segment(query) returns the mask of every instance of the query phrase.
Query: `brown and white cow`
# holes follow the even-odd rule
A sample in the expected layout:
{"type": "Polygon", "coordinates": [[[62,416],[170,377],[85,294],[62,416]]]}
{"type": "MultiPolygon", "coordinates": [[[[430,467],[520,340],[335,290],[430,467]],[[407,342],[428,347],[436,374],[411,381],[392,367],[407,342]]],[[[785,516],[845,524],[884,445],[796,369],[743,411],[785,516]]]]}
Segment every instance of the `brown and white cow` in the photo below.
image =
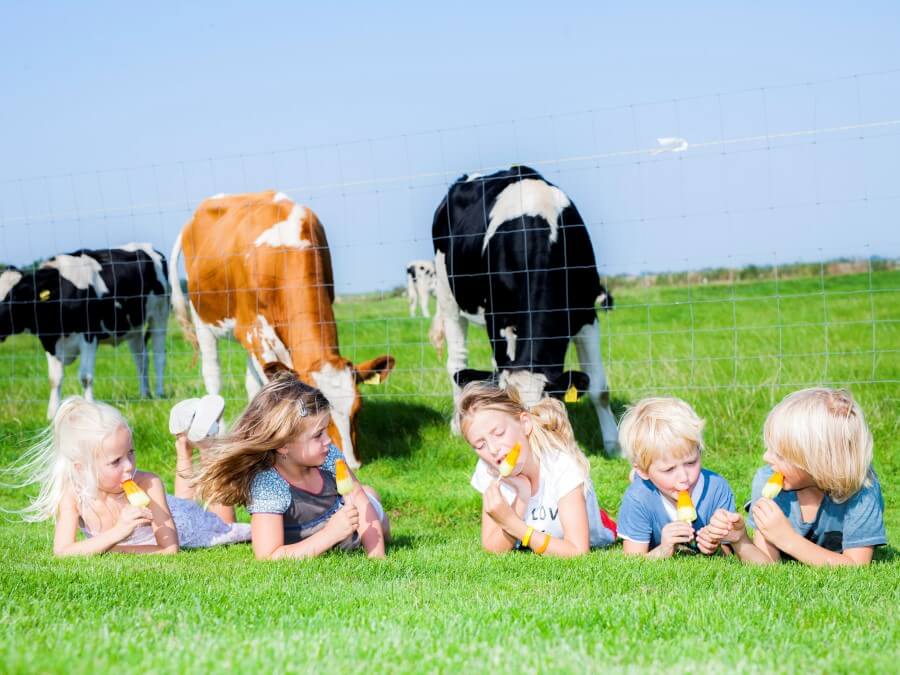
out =
{"type": "Polygon", "coordinates": [[[333,312],[334,290],[332,266],[325,232],[315,213],[278,191],[216,196],[203,201],[176,240],[171,254],[170,271],[173,308],[187,337],[201,352],[203,377],[208,394],[218,394],[221,386],[216,340],[231,334],[248,352],[245,386],[251,398],[267,379],[264,369],[267,364],[278,362],[291,369],[303,381],[322,390],[332,406],[332,440],[341,447],[351,466],[359,466],[356,444],[356,416],[361,404],[357,384],[384,382],[395,364],[393,357],[380,356],[355,366],[339,354],[337,327],[333,312]],[[191,322],[177,275],[178,257],[183,250],[187,277],[191,322]]]}

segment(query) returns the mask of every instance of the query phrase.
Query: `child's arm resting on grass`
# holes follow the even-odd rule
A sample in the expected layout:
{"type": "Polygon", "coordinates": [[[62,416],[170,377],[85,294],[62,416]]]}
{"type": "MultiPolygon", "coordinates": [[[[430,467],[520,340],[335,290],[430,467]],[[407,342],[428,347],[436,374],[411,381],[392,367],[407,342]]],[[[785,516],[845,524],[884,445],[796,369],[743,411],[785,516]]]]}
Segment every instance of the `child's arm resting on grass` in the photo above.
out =
{"type": "Polygon", "coordinates": [[[322,529],[302,541],[289,545],[284,545],[283,515],[274,513],[252,513],[251,518],[251,536],[254,555],[259,560],[275,560],[283,558],[309,558],[316,557],[329,550],[352,534],[359,528],[359,513],[353,502],[348,502],[333,515],[322,529]]]}
{"type": "Polygon", "coordinates": [[[675,521],[669,523],[661,529],[661,542],[651,551],[650,546],[653,536],[653,518],[644,501],[633,494],[632,490],[627,490],[623,498],[618,520],[618,533],[623,542],[623,552],[628,555],[639,555],[654,559],[667,558],[673,556],[675,544],[690,542],[694,535],[692,526],[686,523],[675,521]]]}
{"type": "MultiPolygon", "coordinates": [[[[385,541],[383,525],[363,486],[353,471],[348,466],[348,472],[353,484],[353,489],[345,499],[355,505],[359,513],[359,523],[358,532],[363,548],[369,558],[385,558],[385,541]]],[[[332,463],[337,459],[344,459],[343,455],[337,447],[333,445],[325,464],[332,463]]]]}
{"type": "Polygon", "coordinates": [[[623,539],[623,552],[632,555],[643,555],[650,559],[662,559],[671,557],[674,553],[675,546],[680,543],[687,544],[694,538],[694,531],[690,524],[679,521],[672,521],[662,528],[660,544],[650,551],[649,542],[641,543],[623,539]]]}
{"type": "Polygon", "coordinates": [[[742,517],[738,513],[719,508],[713,515],[708,525],[698,535],[698,543],[702,540],[708,543],[713,542],[717,547],[720,543],[729,546],[740,560],[751,563],[760,564],[767,564],[778,561],[780,557],[778,551],[773,547],[756,545],[749,537],[742,517]]]}
{"type": "Polygon", "coordinates": [[[366,492],[351,471],[350,473],[354,481],[354,489],[348,497],[349,502],[357,508],[359,515],[358,533],[363,547],[369,558],[385,558],[385,541],[382,523],[375,509],[366,492]]]}
{"type": "MultiPolygon", "coordinates": [[[[500,492],[498,485],[494,482],[485,492],[482,525],[482,541],[486,550],[493,552],[501,552],[509,550],[525,536],[528,528],[522,517],[526,504],[517,496],[512,507],[507,503],[500,492]]],[[[543,555],[558,557],[573,557],[589,551],[589,527],[585,499],[581,483],[558,501],[560,520],[565,534],[562,539],[553,537],[543,555]]],[[[537,542],[541,542],[546,535],[536,532],[533,536],[537,542]]]]}
{"type": "Polygon", "coordinates": [[[560,557],[574,557],[588,552],[590,548],[590,539],[586,500],[584,494],[583,483],[572,490],[558,501],[559,515],[564,535],[562,539],[556,538],[552,539],[544,554],[549,556],[560,557]]]}
{"type": "Polygon", "coordinates": [[[758,548],[774,548],[789,555],[798,561],[814,566],[865,565],[871,562],[874,550],[874,546],[868,546],[846,549],[841,553],[830,551],[804,538],[796,532],[777,504],[770,499],[761,498],[753,505],[753,517],[756,528],[754,542],[758,548]]]}
{"type": "Polygon", "coordinates": [[[523,536],[527,528],[522,519],[526,505],[517,494],[511,506],[500,491],[499,481],[492,481],[485,490],[483,494],[482,525],[482,544],[484,549],[493,553],[500,553],[511,550],[517,541],[523,536]],[[521,526],[521,536],[516,536],[512,531],[518,532],[519,528],[516,523],[521,526]]]}
{"type": "Polygon", "coordinates": [[[55,524],[53,552],[55,556],[62,557],[81,555],[94,555],[104,553],[112,549],[123,539],[127,538],[137,527],[149,524],[152,518],[151,510],[128,505],[123,509],[115,526],[95,536],[78,541],[77,537],[79,520],[79,514],[75,498],[71,490],[67,490],[61,501],[55,524]]]}
{"type": "Polygon", "coordinates": [[[139,554],[173,554],[179,551],[178,537],[176,528],[166,500],[165,488],[158,476],[151,474],[145,474],[142,478],[141,483],[150,498],[151,502],[148,508],[152,516],[151,523],[157,543],[156,545],[125,545],[117,544],[109,550],[113,552],[139,554]],[[145,475],[149,480],[149,484],[143,479],[145,475]]]}

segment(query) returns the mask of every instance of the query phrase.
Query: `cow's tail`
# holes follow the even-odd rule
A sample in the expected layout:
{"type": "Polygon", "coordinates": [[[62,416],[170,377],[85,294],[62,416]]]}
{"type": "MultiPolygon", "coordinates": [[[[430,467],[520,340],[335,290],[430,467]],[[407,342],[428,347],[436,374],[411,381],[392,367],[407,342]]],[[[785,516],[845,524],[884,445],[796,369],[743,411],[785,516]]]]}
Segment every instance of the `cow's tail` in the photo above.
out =
{"type": "Polygon", "coordinates": [[[177,320],[182,330],[183,336],[192,346],[195,362],[197,357],[199,348],[196,330],[188,314],[187,302],[178,277],[178,260],[182,251],[181,232],[176,239],[170,256],[168,273],[171,290],[171,304],[177,320]]]}
{"type": "Polygon", "coordinates": [[[443,313],[441,308],[440,301],[438,301],[428,333],[430,342],[436,350],[439,360],[443,360],[443,350],[445,342],[445,333],[443,317],[443,313]]]}

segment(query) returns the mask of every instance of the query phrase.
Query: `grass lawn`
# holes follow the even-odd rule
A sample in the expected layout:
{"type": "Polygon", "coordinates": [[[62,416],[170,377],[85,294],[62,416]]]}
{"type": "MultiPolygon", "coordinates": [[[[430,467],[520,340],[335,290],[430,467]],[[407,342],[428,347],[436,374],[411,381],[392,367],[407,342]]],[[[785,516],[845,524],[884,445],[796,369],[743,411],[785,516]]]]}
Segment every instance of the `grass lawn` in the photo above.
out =
{"type": "MultiPolygon", "coordinates": [[[[449,435],[450,381],[427,339],[428,321],[408,318],[404,298],[349,299],[336,305],[343,354],[356,361],[391,352],[399,364],[386,384],[367,388],[360,422],[361,478],[382,492],[396,538],[385,561],[369,562],[362,554],[333,554],[316,560],[257,563],[248,545],[161,557],[118,556],[57,560],[51,555],[52,525],[0,520],[1,667],[3,672],[371,671],[599,671],[603,670],[899,672],[900,652],[900,564],[897,547],[882,547],[870,568],[822,570],[789,563],[758,570],[724,558],[683,558],[654,562],[624,558],[620,546],[564,562],[527,554],[489,555],[479,549],[480,496],[467,485],[476,457],[461,440],[449,435]]],[[[889,540],[900,534],[900,424],[900,272],[872,274],[680,288],[613,289],[617,310],[603,315],[603,351],[616,414],[639,397],[655,392],[684,396],[708,422],[704,465],[729,478],[740,504],[749,497],[751,479],[762,458],[761,429],[766,413],[785,393],[816,382],[850,386],[866,413],[875,438],[875,463],[884,491],[889,540]]],[[[159,473],[172,488],[174,450],[167,429],[168,410],[176,400],[201,392],[200,371],[172,322],[165,401],[139,401],[135,371],[126,346],[99,350],[96,396],[119,404],[133,424],[139,467],[159,473]]],[[[47,398],[46,361],[34,336],[11,337],[0,348],[0,464],[8,465],[43,425],[47,398]]],[[[627,463],[602,459],[598,425],[587,400],[569,406],[579,439],[589,455],[600,502],[614,514],[627,484],[627,463]]],[[[242,407],[244,355],[235,344],[221,344],[229,419],[242,407]]],[[[470,330],[472,367],[490,365],[483,329],[470,330]]],[[[28,495],[0,488],[0,506],[22,507],[28,495]]],[[[66,394],[78,393],[77,365],[67,369],[66,394]]]]}

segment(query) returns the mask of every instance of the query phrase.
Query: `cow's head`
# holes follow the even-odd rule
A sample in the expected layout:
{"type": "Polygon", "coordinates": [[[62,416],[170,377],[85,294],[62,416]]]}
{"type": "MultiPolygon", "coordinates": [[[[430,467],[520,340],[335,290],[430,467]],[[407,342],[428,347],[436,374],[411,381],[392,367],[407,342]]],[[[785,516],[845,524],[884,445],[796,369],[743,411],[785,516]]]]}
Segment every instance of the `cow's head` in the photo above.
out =
{"type": "MultiPolygon", "coordinates": [[[[380,384],[387,379],[395,364],[395,360],[392,356],[383,355],[354,366],[351,362],[345,359],[338,359],[321,363],[318,369],[305,373],[293,373],[306,383],[319,389],[328,400],[331,407],[331,422],[329,426],[329,433],[333,442],[342,450],[352,468],[360,467],[357,449],[357,416],[362,404],[359,388],[360,384],[380,384]]],[[[285,365],[269,363],[265,367],[265,373],[270,377],[278,370],[289,370],[285,365]]]]}
{"type": "Polygon", "coordinates": [[[568,402],[574,402],[588,391],[590,380],[586,373],[579,371],[562,371],[554,375],[549,375],[523,370],[504,370],[500,372],[483,371],[472,369],[463,369],[454,373],[454,380],[460,388],[473,381],[488,381],[504,388],[510,386],[516,387],[524,404],[529,407],[533,406],[545,396],[549,396],[568,402]]]}
{"type": "Polygon", "coordinates": [[[9,336],[22,331],[25,327],[17,319],[17,315],[25,313],[20,311],[21,306],[18,301],[16,292],[23,277],[21,271],[14,267],[9,267],[0,272],[0,341],[4,340],[9,336]]]}

